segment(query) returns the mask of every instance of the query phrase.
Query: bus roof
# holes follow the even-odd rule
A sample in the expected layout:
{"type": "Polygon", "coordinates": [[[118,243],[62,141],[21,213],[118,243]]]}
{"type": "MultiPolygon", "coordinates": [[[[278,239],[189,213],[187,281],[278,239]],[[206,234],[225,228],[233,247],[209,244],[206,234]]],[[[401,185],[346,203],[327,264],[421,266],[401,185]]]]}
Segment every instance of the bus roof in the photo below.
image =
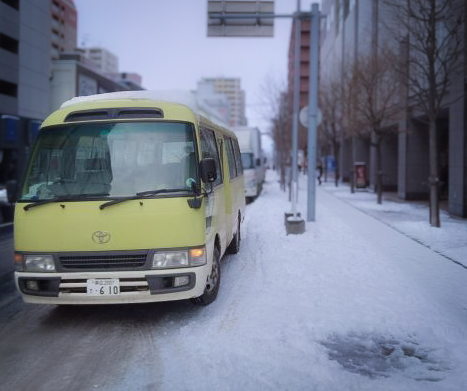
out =
{"type": "Polygon", "coordinates": [[[224,127],[228,127],[227,124],[220,121],[215,111],[210,106],[198,99],[195,92],[184,90],[145,90],[141,91],[123,91],[75,97],[65,102],[61,106],[62,109],[79,103],[86,103],[103,101],[122,100],[147,100],[156,102],[176,103],[190,108],[196,115],[205,117],[215,124],[224,127]]]}
{"type": "Polygon", "coordinates": [[[189,91],[180,91],[176,90],[166,91],[124,91],[76,97],[65,102],[61,105],[60,109],[50,115],[44,122],[42,126],[52,125],[67,122],[67,116],[71,113],[98,109],[103,108],[138,107],[164,107],[164,113],[166,113],[169,107],[174,114],[167,116],[172,119],[175,119],[176,114],[186,116],[191,112],[195,119],[202,122],[211,122],[216,125],[221,127],[230,134],[232,132],[227,125],[218,121],[210,115],[209,109],[199,103],[194,93],[189,91]]]}

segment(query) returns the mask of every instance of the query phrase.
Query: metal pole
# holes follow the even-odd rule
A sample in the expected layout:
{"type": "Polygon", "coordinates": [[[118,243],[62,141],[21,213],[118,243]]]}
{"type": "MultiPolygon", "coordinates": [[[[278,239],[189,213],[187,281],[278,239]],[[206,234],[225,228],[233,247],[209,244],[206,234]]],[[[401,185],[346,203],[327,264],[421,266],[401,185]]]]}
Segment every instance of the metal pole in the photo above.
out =
{"type": "Polygon", "coordinates": [[[316,186],[316,156],[317,134],[317,117],[318,95],[318,74],[319,36],[319,29],[320,17],[319,4],[313,3],[311,10],[310,43],[310,67],[309,90],[309,107],[308,112],[309,116],[308,123],[308,189],[307,212],[307,221],[315,221],[316,186]]]}
{"type": "Polygon", "coordinates": [[[295,25],[294,72],[293,110],[292,146],[292,209],[293,217],[297,218],[297,205],[298,183],[298,131],[299,111],[300,67],[300,39],[301,33],[299,13],[300,13],[300,0],[297,0],[297,13],[294,19],[295,25]]]}

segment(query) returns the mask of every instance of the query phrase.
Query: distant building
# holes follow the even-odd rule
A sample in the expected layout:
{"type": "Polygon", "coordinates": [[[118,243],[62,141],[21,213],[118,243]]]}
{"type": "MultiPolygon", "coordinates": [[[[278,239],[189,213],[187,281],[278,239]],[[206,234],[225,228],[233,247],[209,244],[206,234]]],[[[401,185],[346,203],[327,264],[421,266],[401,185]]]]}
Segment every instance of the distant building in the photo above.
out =
{"type": "Polygon", "coordinates": [[[210,112],[213,117],[217,120],[228,125],[232,124],[230,115],[231,114],[230,107],[231,104],[229,99],[226,94],[220,93],[215,92],[214,87],[211,83],[198,83],[198,89],[196,90],[196,94],[198,101],[203,106],[211,108],[210,112]]]}
{"type": "MultiPolygon", "coordinates": [[[[309,84],[309,67],[310,45],[310,20],[302,20],[300,24],[300,40],[299,93],[299,110],[304,107],[308,106],[309,84]]],[[[288,58],[288,83],[287,98],[289,118],[293,118],[293,101],[294,87],[295,65],[295,22],[294,20],[292,27],[291,39],[290,40],[288,58]]],[[[304,150],[307,144],[307,129],[299,123],[299,149],[304,150]]],[[[289,127],[292,128],[292,122],[290,119],[289,127]]]]}
{"type": "Polygon", "coordinates": [[[100,72],[96,64],[79,51],[68,53],[62,53],[58,60],[53,61],[52,68],[52,72],[50,100],[50,112],[58,109],[62,103],[76,96],[85,96],[110,92],[134,90],[143,90],[142,87],[122,78],[120,74],[114,75],[116,77],[111,77],[100,72]]]}
{"type": "Polygon", "coordinates": [[[89,48],[82,48],[80,49],[88,59],[89,57],[96,65],[98,71],[104,74],[115,74],[119,72],[118,57],[106,49],[97,47],[93,47],[89,48]]]}
{"type": "Polygon", "coordinates": [[[130,73],[124,72],[122,73],[106,74],[106,76],[119,83],[122,84],[126,85],[130,90],[139,90],[143,89],[142,86],[142,76],[136,73],[130,73]]]}
{"type": "Polygon", "coordinates": [[[51,0],[51,34],[52,32],[51,41],[51,57],[53,61],[59,58],[60,53],[72,51],[76,48],[77,36],[77,11],[75,6],[73,0],[51,0]]]}
{"type": "Polygon", "coordinates": [[[214,92],[226,95],[230,103],[230,119],[229,126],[245,126],[247,123],[245,112],[245,92],[241,88],[239,78],[203,78],[198,83],[198,90],[202,90],[207,85],[212,85],[214,92]]]}

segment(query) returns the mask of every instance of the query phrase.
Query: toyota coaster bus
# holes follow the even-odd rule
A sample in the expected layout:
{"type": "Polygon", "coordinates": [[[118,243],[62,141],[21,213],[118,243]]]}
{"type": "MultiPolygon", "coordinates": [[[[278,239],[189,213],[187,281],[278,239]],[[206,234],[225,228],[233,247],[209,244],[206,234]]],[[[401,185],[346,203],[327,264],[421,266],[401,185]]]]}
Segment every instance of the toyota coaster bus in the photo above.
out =
{"type": "Polygon", "coordinates": [[[237,254],[240,245],[242,221],[245,207],[243,176],[239,147],[234,133],[198,114],[188,106],[159,100],[148,91],[96,95],[91,97],[71,99],[44,121],[34,148],[15,208],[14,236],[15,246],[15,282],[25,301],[31,303],[56,304],[100,304],[133,303],[189,299],[206,306],[216,298],[220,281],[220,259],[226,251],[237,254]]]}

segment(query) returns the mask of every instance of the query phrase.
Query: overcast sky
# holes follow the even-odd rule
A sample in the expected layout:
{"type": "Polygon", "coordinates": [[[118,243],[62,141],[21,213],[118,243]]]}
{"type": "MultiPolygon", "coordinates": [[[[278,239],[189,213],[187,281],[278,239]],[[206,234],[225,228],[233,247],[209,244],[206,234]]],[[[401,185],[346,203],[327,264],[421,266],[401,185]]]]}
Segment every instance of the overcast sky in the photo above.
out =
{"type": "MultiPolygon", "coordinates": [[[[246,92],[247,115],[248,125],[260,127],[262,132],[267,131],[268,123],[261,108],[265,101],[261,95],[262,86],[266,83],[268,76],[285,85],[287,77],[287,59],[291,28],[291,19],[275,19],[274,38],[231,38],[207,37],[207,0],[74,0],[78,13],[78,46],[99,46],[107,49],[119,57],[119,72],[136,72],[143,77],[143,87],[154,90],[179,89],[196,89],[197,81],[204,77],[240,77],[242,87],[246,92]]],[[[292,14],[297,8],[297,0],[275,0],[275,14],[292,14]]],[[[301,0],[301,9],[309,11],[313,0],[301,0]]]]}

